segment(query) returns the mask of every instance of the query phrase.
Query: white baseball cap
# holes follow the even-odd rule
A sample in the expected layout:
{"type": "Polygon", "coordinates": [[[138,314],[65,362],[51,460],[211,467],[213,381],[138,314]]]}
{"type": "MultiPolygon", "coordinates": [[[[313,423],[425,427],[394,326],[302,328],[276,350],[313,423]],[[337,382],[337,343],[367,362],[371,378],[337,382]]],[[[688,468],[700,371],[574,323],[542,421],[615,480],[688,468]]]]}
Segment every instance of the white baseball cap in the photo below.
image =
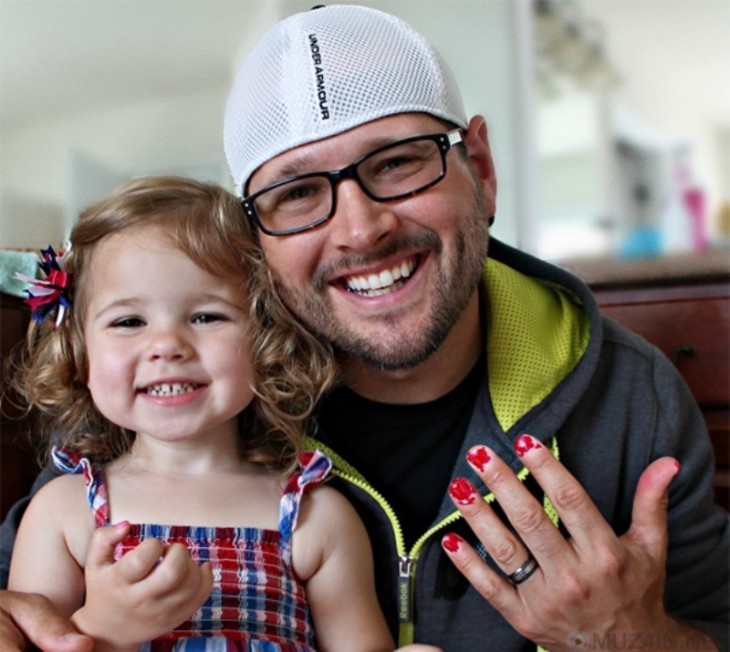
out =
{"type": "Polygon", "coordinates": [[[424,112],[464,128],[468,124],[459,90],[452,72],[432,45],[408,23],[392,15],[370,8],[352,5],[333,5],[295,14],[279,22],[264,35],[239,69],[226,105],[224,128],[225,153],[237,191],[243,193],[252,173],[266,161],[292,148],[328,137],[381,117],[408,112],[424,112]]]}

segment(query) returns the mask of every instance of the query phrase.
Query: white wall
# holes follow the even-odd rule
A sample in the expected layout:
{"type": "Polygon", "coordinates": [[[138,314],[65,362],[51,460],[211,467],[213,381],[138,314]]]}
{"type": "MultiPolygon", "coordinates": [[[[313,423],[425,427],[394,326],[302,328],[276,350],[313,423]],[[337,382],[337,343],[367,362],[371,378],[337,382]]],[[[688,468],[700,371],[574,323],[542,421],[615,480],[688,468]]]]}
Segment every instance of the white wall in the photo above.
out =
{"type": "Polygon", "coordinates": [[[68,236],[69,226],[82,206],[99,199],[122,180],[144,173],[181,172],[206,166],[218,173],[212,181],[225,181],[221,144],[222,105],[228,88],[221,88],[217,91],[208,91],[164,100],[158,99],[72,115],[60,119],[33,124],[2,134],[0,213],[2,220],[0,247],[35,247],[47,244],[59,244],[68,236]],[[91,167],[89,161],[99,165],[98,176],[84,176],[83,171],[91,167]],[[110,182],[95,188],[84,187],[104,177],[110,182]],[[87,161],[87,166],[78,165],[79,159],[87,161]]]}

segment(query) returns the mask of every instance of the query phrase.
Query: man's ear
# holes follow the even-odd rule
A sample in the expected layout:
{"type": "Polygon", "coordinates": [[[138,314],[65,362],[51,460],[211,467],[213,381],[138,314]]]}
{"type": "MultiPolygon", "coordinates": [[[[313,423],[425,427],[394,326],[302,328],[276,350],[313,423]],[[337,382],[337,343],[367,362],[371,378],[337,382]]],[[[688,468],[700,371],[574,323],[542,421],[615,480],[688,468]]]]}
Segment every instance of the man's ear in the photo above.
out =
{"type": "Polygon", "coordinates": [[[496,176],[489,143],[487,126],[484,117],[476,114],[470,121],[468,127],[463,136],[468,155],[469,163],[475,176],[475,180],[481,184],[491,210],[493,213],[496,194],[496,176]]]}

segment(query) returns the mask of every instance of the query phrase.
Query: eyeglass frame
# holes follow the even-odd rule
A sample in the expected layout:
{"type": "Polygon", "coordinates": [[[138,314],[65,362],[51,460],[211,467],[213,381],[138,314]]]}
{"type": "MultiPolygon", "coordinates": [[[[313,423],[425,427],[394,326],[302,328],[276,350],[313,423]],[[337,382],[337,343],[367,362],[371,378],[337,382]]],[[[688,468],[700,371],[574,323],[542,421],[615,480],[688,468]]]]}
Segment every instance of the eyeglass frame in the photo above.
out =
{"type": "Polygon", "coordinates": [[[312,172],[291,176],[268,185],[252,194],[241,199],[241,204],[247,217],[256,227],[266,234],[275,237],[293,235],[314,229],[331,220],[337,209],[337,184],[346,179],[352,179],[369,198],[377,202],[393,201],[416,195],[438,184],[447,174],[446,156],[453,146],[464,143],[461,129],[457,128],[446,132],[413,136],[384,145],[361,156],[349,165],[337,170],[312,172]],[[442,160],[442,170],[439,176],[430,182],[412,191],[384,198],[377,197],[368,189],[358,174],[357,169],[362,162],[388,149],[423,139],[435,142],[442,160]],[[329,213],[309,224],[284,231],[272,231],[263,224],[257,213],[254,202],[262,194],[292,182],[312,177],[326,177],[331,187],[331,205],[329,213]]]}

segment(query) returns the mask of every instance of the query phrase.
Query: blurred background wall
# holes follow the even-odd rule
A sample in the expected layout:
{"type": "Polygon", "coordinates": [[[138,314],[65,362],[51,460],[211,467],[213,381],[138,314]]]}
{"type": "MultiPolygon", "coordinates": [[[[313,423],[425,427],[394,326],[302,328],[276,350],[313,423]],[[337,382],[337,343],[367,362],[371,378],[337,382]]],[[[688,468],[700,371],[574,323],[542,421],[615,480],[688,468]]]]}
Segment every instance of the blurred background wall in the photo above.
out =
{"type": "MultiPolygon", "coordinates": [[[[610,255],[640,258],[680,250],[702,251],[726,246],[730,218],[721,219],[730,199],[730,1],[721,0],[375,0],[366,3],[406,18],[432,40],[452,66],[463,90],[468,113],[487,116],[499,183],[496,236],[550,259],[610,255]]],[[[1,0],[0,5],[0,248],[28,248],[62,243],[79,210],[131,176],[152,173],[180,173],[229,184],[222,148],[222,111],[235,68],[264,30],[279,18],[312,5],[288,0],[1,0]]]]}

